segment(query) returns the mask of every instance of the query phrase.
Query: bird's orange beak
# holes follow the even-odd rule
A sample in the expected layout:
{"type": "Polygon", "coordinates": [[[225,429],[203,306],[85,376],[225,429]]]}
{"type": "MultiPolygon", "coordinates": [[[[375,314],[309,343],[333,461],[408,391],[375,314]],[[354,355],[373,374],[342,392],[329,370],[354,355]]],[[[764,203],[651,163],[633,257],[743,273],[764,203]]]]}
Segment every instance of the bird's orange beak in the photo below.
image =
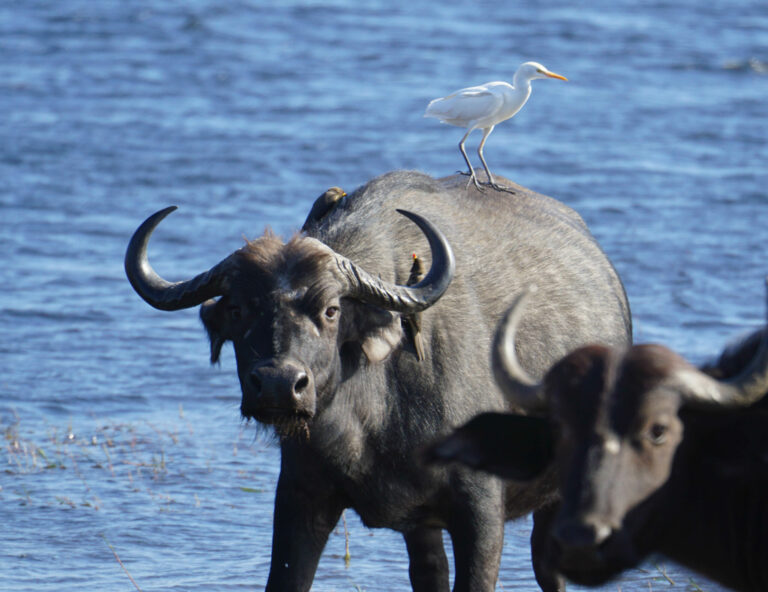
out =
{"type": "Polygon", "coordinates": [[[559,74],[547,71],[546,73],[545,71],[545,75],[551,78],[559,79],[564,81],[568,81],[569,80],[565,77],[559,74]]]}

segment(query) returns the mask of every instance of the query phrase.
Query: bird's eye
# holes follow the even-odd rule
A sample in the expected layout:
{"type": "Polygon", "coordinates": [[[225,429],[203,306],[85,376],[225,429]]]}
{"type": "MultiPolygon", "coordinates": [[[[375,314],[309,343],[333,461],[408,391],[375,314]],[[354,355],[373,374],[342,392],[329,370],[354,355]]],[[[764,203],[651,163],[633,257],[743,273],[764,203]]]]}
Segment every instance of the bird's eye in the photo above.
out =
{"type": "Polygon", "coordinates": [[[331,306],[326,309],[324,314],[326,319],[328,320],[332,320],[336,319],[339,313],[339,307],[335,306],[331,306]]]}
{"type": "Polygon", "coordinates": [[[660,423],[654,423],[650,428],[648,432],[648,437],[653,444],[659,445],[665,442],[668,430],[668,426],[660,423]]]}

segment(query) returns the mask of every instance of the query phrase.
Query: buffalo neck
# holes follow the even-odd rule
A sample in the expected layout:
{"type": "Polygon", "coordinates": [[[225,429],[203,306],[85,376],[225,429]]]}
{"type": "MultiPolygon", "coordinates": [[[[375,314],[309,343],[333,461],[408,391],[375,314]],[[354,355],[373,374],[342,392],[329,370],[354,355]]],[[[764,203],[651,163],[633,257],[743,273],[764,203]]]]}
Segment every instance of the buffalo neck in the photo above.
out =
{"type": "Polygon", "coordinates": [[[768,464],[765,459],[768,452],[768,435],[765,429],[768,413],[755,409],[719,412],[684,411],[685,437],[677,454],[666,499],[671,500],[664,505],[659,515],[668,525],[657,549],[672,559],[738,591],[763,591],[768,589],[768,499],[768,464]]]}

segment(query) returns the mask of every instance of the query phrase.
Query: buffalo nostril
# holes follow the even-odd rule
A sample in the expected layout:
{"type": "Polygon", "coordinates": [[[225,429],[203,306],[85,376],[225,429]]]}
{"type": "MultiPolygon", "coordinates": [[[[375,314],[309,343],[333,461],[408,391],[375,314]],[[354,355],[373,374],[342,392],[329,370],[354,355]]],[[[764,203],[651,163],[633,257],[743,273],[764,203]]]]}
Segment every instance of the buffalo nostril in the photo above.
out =
{"type": "Polygon", "coordinates": [[[302,372],[299,377],[294,386],[294,392],[297,394],[301,394],[305,390],[306,390],[309,385],[309,379],[306,373],[302,372]]]}
{"type": "Polygon", "coordinates": [[[609,537],[612,531],[610,527],[605,524],[598,522],[569,521],[555,526],[553,533],[555,537],[564,547],[571,548],[584,548],[593,547],[599,545],[609,537]]]}
{"type": "Polygon", "coordinates": [[[260,365],[252,369],[249,375],[249,385],[251,394],[258,399],[260,406],[271,408],[288,408],[294,405],[304,404],[303,399],[312,400],[310,396],[314,393],[312,376],[310,372],[293,363],[276,363],[272,362],[260,365]]]}

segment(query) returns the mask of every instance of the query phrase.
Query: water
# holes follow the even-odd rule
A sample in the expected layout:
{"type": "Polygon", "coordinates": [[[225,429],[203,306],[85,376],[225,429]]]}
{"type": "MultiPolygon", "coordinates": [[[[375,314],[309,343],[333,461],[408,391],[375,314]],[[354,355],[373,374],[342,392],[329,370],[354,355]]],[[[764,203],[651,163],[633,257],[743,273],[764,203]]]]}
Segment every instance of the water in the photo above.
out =
{"type": "MultiPolygon", "coordinates": [[[[238,419],[239,394],[231,351],[226,350],[220,368],[207,364],[207,346],[195,309],[172,314],[151,310],[131,291],[121,267],[126,240],[144,216],[171,203],[181,206],[153,242],[154,264],[164,276],[183,278],[208,267],[268,226],[286,234],[300,225],[315,196],[333,184],[351,188],[395,168],[415,168],[440,177],[464,166],[456,146],[462,131],[420,117],[428,100],[469,84],[510,77],[519,63],[532,58],[569,77],[570,82],[536,81],[532,100],[513,121],[499,126],[486,144],[491,169],[573,206],[583,215],[627,283],[638,341],[663,341],[696,362],[717,351],[728,337],[761,323],[766,271],[768,16],[763,2],[677,2],[507,3],[474,2],[392,6],[392,2],[283,2],[267,8],[256,2],[60,2],[3,3],[0,7],[0,283],[0,428],[4,434],[0,480],[0,590],[134,590],[113,551],[143,590],[261,590],[268,572],[278,450],[238,419]]],[[[368,531],[347,511],[348,537],[340,523],[320,563],[314,590],[407,590],[407,561],[401,537],[387,530],[368,531]],[[343,561],[347,537],[351,555],[349,568],[343,561]]],[[[534,590],[527,543],[530,521],[509,523],[498,589],[534,590]]],[[[692,589],[689,579],[708,591],[720,588],[663,560],[632,572],[605,590],[692,589]]]]}

